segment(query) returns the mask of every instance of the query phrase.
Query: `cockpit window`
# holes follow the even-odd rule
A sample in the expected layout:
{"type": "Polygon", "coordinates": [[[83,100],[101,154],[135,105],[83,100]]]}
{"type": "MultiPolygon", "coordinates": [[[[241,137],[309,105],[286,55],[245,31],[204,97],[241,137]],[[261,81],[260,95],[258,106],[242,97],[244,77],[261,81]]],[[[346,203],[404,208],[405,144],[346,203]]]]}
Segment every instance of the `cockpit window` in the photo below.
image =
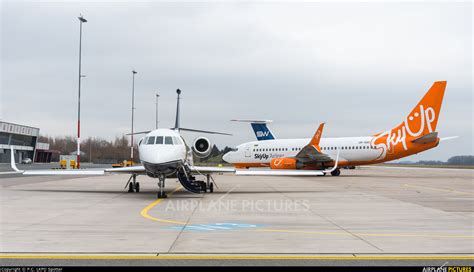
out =
{"type": "Polygon", "coordinates": [[[163,144],[163,136],[158,136],[157,135],[155,144],[163,144]]]}
{"type": "Polygon", "coordinates": [[[165,144],[168,145],[173,145],[172,137],[170,136],[166,136],[165,139],[165,144]]]}
{"type": "Polygon", "coordinates": [[[150,136],[147,141],[147,143],[148,145],[153,144],[154,144],[155,140],[155,137],[154,136],[150,136]]]}
{"type": "Polygon", "coordinates": [[[174,145],[179,145],[179,141],[178,141],[177,137],[173,136],[172,139],[174,145]]]}

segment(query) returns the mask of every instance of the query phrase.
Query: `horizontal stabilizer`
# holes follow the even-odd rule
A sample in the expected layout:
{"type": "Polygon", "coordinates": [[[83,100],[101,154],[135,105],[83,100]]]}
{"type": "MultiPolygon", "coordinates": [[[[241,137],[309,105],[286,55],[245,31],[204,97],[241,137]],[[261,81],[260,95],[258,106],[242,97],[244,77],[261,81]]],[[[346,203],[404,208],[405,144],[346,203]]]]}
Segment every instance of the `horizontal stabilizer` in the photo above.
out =
{"type": "Polygon", "coordinates": [[[203,133],[211,134],[215,134],[231,136],[233,135],[228,133],[218,132],[212,131],[200,130],[185,128],[179,128],[179,130],[184,131],[196,132],[203,133]]]}
{"type": "Polygon", "coordinates": [[[440,141],[452,140],[453,139],[459,138],[459,136],[449,136],[451,137],[446,137],[440,138],[440,141]]]}
{"type": "Polygon", "coordinates": [[[261,120],[255,119],[257,120],[247,119],[233,119],[229,121],[240,122],[257,123],[264,124],[273,122],[273,120],[261,120]]]}
{"type": "Polygon", "coordinates": [[[144,131],[131,133],[125,134],[127,135],[131,135],[146,134],[152,132],[150,130],[148,131],[144,131]]]}
{"type": "Polygon", "coordinates": [[[438,132],[433,132],[426,134],[411,141],[411,142],[421,144],[425,144],[432,143],[436,141],[438,137],[438,132]]]}

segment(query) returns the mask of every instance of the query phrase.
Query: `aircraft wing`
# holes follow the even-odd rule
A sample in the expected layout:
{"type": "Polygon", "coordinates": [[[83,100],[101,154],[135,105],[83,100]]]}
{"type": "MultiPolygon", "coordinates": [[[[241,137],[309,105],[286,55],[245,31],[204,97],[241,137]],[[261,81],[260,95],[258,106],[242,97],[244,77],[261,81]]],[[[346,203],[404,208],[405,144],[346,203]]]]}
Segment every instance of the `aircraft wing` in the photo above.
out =
{"type": "Polygon", "coordinates": [[[145,169],[143,165],[138,165],[140,166],[135,166],[116,168],[109,168],[104,170],[104,172],[109,173],[131,174],[146,174],[145,169]]]}
{"type": "Polygon", "coordinates": [[[203,173],[207,174],[214,173],[225,173],[227,172],[232,173],[236,172],[234,168],[224,167],[215,167],[199,166],[195,166],[193,165],[189,167],[191,171],[199,174],[203,173]]]}
{"type": "Polygon", "coordinates": [[[322,176],[326,174],[323,171],[319,170],[261,170],[255,169],[257,170],[236,170],[235,173],[236,175],[253,176],[322,176]]]}
{"type": "Polygon", "coordinates": [[[112,173],[135,174],[145,174],[145,168],[142,166],[135,166],[119,168],[97,169],[70,169],[62,170],[64,169],[56,170],[19,170],[16,165],[14,157],[14,150],[11,146],[11,168],[16,172],[21,173],[24,175],[103,175],[107,173],[112,173]]]}
{"type": "Polygon", "coordinates": [[[74,169],[70,170],[21,170],[15,171],[24,175],[49,175],[47,176],[56,175],[104,175],[104,171],[103,169],[99,170],[87,169],[74,169]]]}
{"type": "Polygon", "coordinates": [[[62,170],[64,169],[56,170],[23,170],[25,171],[15,169],[15,171],[23,174],[24,175],[105,175],[109,173],[126,174],[145,174],[145,170],[143,166],[133,166],[131,167],[116,168],[100,169],[78,169],[62,170]]]}
{"type": "Polygon", "coordinates": [[[299,161],[306,163],[314,163],[331,162],[334,160],[326,154],[322,153],[319,144],[321,137],[324,125],[324,123],[321,123],[309,144],[302,148],[302,150],[296,154],[295,158],[298,158],[299,161]]]}

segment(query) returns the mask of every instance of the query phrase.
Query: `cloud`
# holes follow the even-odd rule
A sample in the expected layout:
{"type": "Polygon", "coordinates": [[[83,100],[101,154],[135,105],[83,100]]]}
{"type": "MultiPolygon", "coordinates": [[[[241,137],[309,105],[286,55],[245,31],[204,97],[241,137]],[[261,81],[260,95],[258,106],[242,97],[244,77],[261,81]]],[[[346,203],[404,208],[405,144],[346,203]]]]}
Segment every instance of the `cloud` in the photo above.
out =
{"type": "MultiPolygon", "coordinates": [[[[155,122],[155,93],[160,93],[159,109],[161,125],[168,127],[174,124],[175,102],[175,89],[183,89],[182,125],[186,127],[230,131],[234,137],[212,137],[220,146],[233,145],[255,139],[248,125],[229,123],[232,118],[263,118],[276,120],[271,126],[278,137],[310,137],[320,121],[327,121],[325,136],[353,136],[368,135],[388,129],[399,123],[436,79],[447,79],[448,86],[439,124],[440,135],[460,135],[460,139],[419,155],[416,159],[445,159],[456,154],[472,154],[472,9],[470,3],[171,3],[59,3],[3,2],[1,18],[1,70],[0,119],[41,127],[41,133],[52,135],[75,134],[77,111],[78,41],[79,22],[76,18],[81,12],[89,21],[83,28],[83,73],[88,76],[82,81],[82,135],[110,138],[130,131],[131,70],[136,68],[136,130],[153,129],[155,122]]],[[[189,143],[195,134],[189,134],[189,143]]]]}

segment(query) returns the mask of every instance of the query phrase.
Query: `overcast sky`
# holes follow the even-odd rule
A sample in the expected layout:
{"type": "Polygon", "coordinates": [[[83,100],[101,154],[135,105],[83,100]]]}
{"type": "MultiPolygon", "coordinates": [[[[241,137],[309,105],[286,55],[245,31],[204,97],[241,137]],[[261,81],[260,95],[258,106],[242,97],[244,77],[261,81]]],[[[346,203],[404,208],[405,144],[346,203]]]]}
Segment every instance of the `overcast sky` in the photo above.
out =
{"type": "MultiPolygon", "coordinates": [[[[148,130],[155,127],[155,93],[160,93],[159,108],[160,127],[174,126],[176,88],[182,89],[182,127],[223,131],[233,133],[232,137],[218,136],[209,138],[219,146],[232,146],[256,139],[248,124],[228,122],[235,118],[273,119],[271,128],[278,138],[310,138],[320,122],[326,121],[324,137],[363,136],[385,131],[400,123],[435,80],[447,80],[448,84],[438,126],[440,136],[461,136],[456,140],[442,143],[439,147],[407,159],[413,160],[428,159],[445,160],[454,155],[473,154],[472,3],[328,3],[133,3],[77,3],[1,1],[1,75],[0,120],[39,127],[43,135],[76,135],[79,23],[77,17],[81,12],[88,21],[83,27],[83,72],[86,76],[82,82],[82,137],[96,136],[111,139],[130,131],[132,68],[137,70],[135,90],[135,131],[148,130]]],[[[198,135],[189,133],[184,137],[190,142],[198,135]]]]}

